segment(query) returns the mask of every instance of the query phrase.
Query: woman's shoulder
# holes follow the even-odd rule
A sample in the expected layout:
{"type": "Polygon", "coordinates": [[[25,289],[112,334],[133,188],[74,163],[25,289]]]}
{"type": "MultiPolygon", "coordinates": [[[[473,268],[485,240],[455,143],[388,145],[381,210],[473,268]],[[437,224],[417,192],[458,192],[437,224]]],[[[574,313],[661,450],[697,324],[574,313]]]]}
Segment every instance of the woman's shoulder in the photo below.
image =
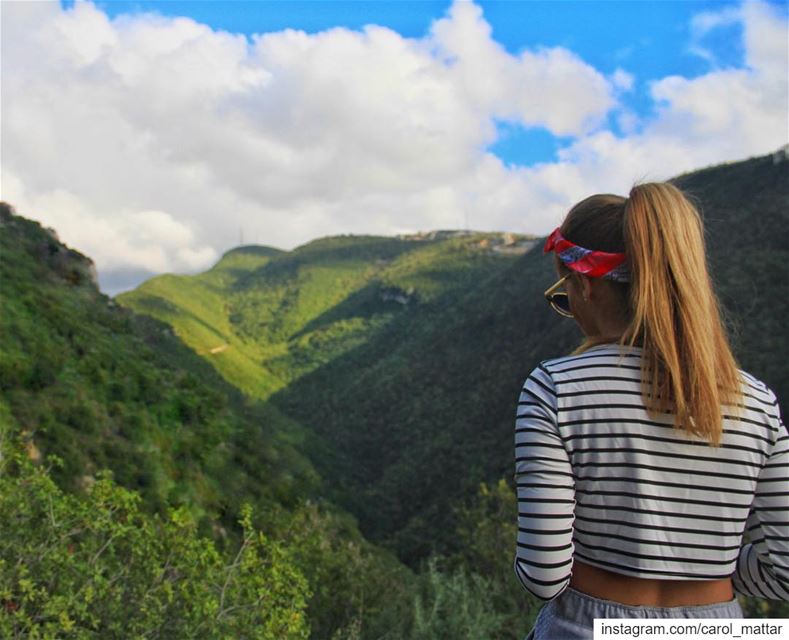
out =
{"type": "Polygon", "coordinates": [[[545,360],[540,363],[540,367],[549,373],[560,373],[574,370],[578,368],[586,368],[617,366],[640,367],[641,347],[624,345],[616,343],[607,343],[594,346],[576,354],[545,360]]]}
{"type": "Polygon", "coordinates": [[[742,392],[746,399],[754,400],[765,407],[774,407],[777,411],[778,401],[776,396],[770,387],[765,383],[745,370],[739,369],[738,372],[740,376],[741,388],[742,392]]]}

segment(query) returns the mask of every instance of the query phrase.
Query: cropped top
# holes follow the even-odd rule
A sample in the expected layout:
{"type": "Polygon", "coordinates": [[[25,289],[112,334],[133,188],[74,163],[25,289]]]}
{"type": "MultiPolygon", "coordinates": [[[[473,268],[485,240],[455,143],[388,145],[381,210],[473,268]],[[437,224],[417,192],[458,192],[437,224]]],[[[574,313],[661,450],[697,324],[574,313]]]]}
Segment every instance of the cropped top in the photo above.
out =
{"type": "Polygon", "coordinates": [[[610,344],[594,347],[581,354],[542,362],[526,380],[518,404],[515,438],[518,527],[515,571],[524,588],[544,601],[559,595],[569,583],[574,559],[624,575],[653,579],[708,580],[732,577],[737,592],[769,599],[789,600],[789,440],[774,394],[760,381],[741,371],[744,396],[743,407],[724,408],[723,437],[718,447],[673,426],[673,415],[648,416],[641,397],[641,349],[610,344]]]}

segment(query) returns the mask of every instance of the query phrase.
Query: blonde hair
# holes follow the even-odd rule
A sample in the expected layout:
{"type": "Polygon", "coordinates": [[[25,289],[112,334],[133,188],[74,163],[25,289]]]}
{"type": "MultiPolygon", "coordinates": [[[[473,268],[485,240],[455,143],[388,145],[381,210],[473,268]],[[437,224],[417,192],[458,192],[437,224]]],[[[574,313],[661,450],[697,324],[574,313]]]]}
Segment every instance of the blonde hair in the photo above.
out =
{"type": "MultiPolygon", "coordinates": [[[[595,250],[626,253],[631,271],[631,284],[612,283],[627,299],[628,327],[621,337],[621,344],[642,346],[642,391],[645,404],[651,415],[668,412],[675,413],[675,425],[717,445],[721,440],[723,405],[736,406],[741,400],[739,372],[724,329],[720,309],[707,269],[702,220],[697,210],[679,189],[668,183],[649,183],[635,186],[627,199],[610,195],[592,196],[573,207],[562,226],[562,234],[576,244],[595,250]]],[[[589,348],[595,342],[587,341],[581,349],[589,348]]]]}

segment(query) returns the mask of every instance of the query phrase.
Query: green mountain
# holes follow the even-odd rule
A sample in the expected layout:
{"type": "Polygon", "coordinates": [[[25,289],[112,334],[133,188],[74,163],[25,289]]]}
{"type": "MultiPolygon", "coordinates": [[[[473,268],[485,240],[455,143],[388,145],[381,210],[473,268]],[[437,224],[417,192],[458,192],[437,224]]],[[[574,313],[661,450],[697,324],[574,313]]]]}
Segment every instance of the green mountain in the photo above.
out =
{"type": "Polygon", "coordinates": [[[278,503],[313,485],[318,479],[310,463],[288,442],[298,431],[290,426],[286,438],[276,431],[283,419],[262,408],[249,405],[240,393],[175,337],[168,326],[149,317],[136,316],[98,292],[92,261],[61,244],[54,233],[13,214],[7,205],[0,206],[0,281],[3,285],[0,300],[0,389],[2,402],[18,424],[34,457],[56,454],[63,463],[53,473],[62,486],[72,491],[89,482],[99,469],[112,468],[118,483],[141,492],[146,502],[155,509],[168,505],[185,505],[206,516],[225,510],[229,486],[246,495],[250,490],[278,503]],[[250,456],[249,443],[255,443],[254,458],[250,456]]]}
{"type": "MultiPolygon", "coordinates": [[[[97,291],[92,261],[60,243],[54,232],[14,214],[9,206],[0,202],[0,551],[0,633],[1,637],[126,638],[128,634],[153,637],[239,637],[272,638],[330,637],[363,624],[370,633],[412,624],[412,574],[392,556],[364,541],[352,517],[315,496],[322,493],[320,476],[301,452],[303,429],[275,409],[246,399],[160,321],[132,313],[97,291]]],[[[255,266],[270,251],[254,250],[227,259],[212,275],[218,279],[255,266]]]]}
{"type": "Polygon", "coordinates": [[[520,241],[527,248],[529,241],[509,236],[505,240],[501,234],[468,234],[445,232],[422,238],[338,237],[319,240],[287,253],[261,247],[242,247],[228,252],[210,271],[194,276],[161,276],[149,280],[134,291],[117,296],[121,304],[171,324],[182,341],[207,358],[226,379],[253,397],[266,399],[295,380],[367,342],[415,306],[424,307],[443,295],[459,293],[512,263],[520,241]]]}
{"type": "MultiPolygon", "coordinates": [[[[328,496],[355,514],[365,535],[396,550],[401,559],[413,564],[433,551],[457,551],[457,505],[474,494],[480,484],[511,476],[513,406],[524,377],[540,359],[568,352],[581,338],[573,322],[556,317],[546,306],[541,293],[553,280],[552,264],[536,250],[519,256],[504,252],[502,235],[442,233],[424,239],[344,237],[320,240],[290,252],[265,256],[266,263],[237,271],[221,284],[213,274],[227,259],[237,259],[250,249],[231,251],[213,270],[198,276],[155,279],[117,299],[138,311],[156,313],[201,354],[213,345],[228,344],[226,352],[205,355],[228,380],[261,398],[307,430],[302,448],[325,480],[328,496]],[[200,315],[179,300],[195,297],[212,282],[211,310],[200,315]],[[198,323],[215,331],[211,342],[203,341],[191,327],[198,323]]],[[[735,350],[742,366],[763,379],[785,400],[789,395],[786,365],[786,297],[778,294],[787,271],[787,250],[779,240],[787,219],[789,188],[783,156],[777,155],[707,169],[677,178],[676,183],[696,198],[705,217],[711,267],[730,324],[735,350]]],[[[522,238],[524,249],[534,243],[522,238]]]]}

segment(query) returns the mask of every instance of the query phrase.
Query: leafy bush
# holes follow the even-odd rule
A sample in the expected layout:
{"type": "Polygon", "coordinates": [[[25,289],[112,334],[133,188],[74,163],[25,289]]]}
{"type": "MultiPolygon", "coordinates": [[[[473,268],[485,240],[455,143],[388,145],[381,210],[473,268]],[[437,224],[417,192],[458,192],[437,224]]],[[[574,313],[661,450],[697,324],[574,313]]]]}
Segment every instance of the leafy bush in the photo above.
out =
{"type": "Polygon", "coordinates": [[[461,568],[451,572],[439,569],[437,561],[433,558],[421,576],[421,590],[415,595],[412,627],[404,637],[416,640],[477,640],[496,637],[502,625],[503,616],[496,612],[492,602],[490,581],[477,574],[469,573],[461,568]]]}
{"type": "Polygon", "coordinates": [[[4,638],[246,638],[264,640],[308,637],[309,631],[305,610],[309,593],[304,576],[296,569],[289,552],[251,527],[251,511],[246,508],[241,519],[243,538],[231,561],[221,555],[211,540],[197,536],[195,522],[184,509],[169,510],[164,519],[141,512],[139,495],[116,485],[108,475],[102,474],[83,496],[66,495],[57,487],[43,467],[35,468],[23,453],[6,453],[0,472],[0,635],[4,638]]]}

